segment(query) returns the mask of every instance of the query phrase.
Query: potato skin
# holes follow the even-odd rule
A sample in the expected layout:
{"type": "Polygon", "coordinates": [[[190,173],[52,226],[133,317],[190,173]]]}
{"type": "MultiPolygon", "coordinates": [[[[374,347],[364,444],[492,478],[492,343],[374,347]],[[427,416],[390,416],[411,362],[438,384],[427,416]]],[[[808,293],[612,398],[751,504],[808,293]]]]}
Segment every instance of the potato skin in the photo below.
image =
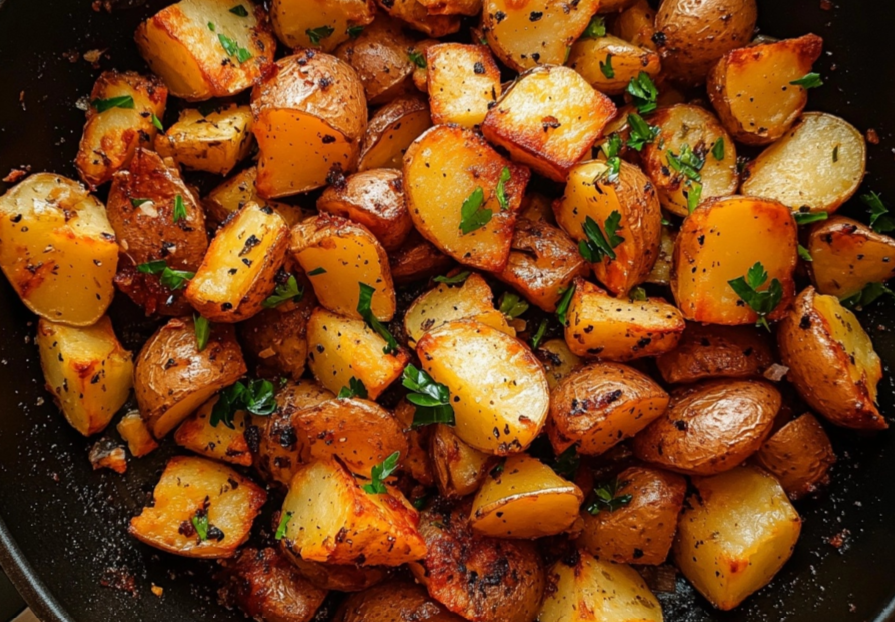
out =
{"type": "Polygon", "coordinates": [[[768,382],[753,380],[715,380],[673,390],[667,411],[635,437],[632,446],[635,456],[642,460],[673,471],[693,475],[711,475],[732,469],[758,450],[770,434],[782,399],[777,389],[768,382]]]}
{"type": "Polygon", "coordinates": [[[454,261],[421,236],[414,228],[410,233],[402,246],[389,254],[389,264],[394,283],[400,285],[429,278],[446,272],[454,265],[454,261]]]}
{"type": "Polygon", "coordinates": [[[340,607],[335,618],[335,622],[398,622],[402,620],[425,622],[464,622],[462,618],[448,611],[445,607],[429,596],[424,587],[408,581],[397,581],[377,586],[351,596],[340,607]]]}
{"type": "Polygon", "coordinates": [[[727,326],[693,323],[688,323],[676,348],[658,357],[656,362],[663,379],[669,383],[689,383],[711,378],[737,378],[760,377],[767,367],[774,363],[774,354],[766,334],[751,326],[727,326]]]}
{"type": "Polygon", "coordinates": [[[755,456],[757,462],[776,477],[791,500],[796,500],[815,492],[829,483],[828,471],[835,462],[836,457],[827,434],[814,416],[809,413],[805,413],[785,425],[774,433],[764,444],[755,456]]]}
{"type": "Polygon", "coordinates": [[[403,169],[403,155],[413,141],[432,125],[427,100],[418,94],[397,98],[378,109],[369,120],[362,142],[358,167],[359,171],[378,168],[388,168],[403,169]]]}
{"type": "Polygon", "coordinates": [[[312,584],[323,590],[333,590],[343,592],[358,592],[366,590],[390,577],[395,569],[382,566],[367,566],[334,564],[304,560],[286,549],[285,555],[302,576],[312,584]]]}
{"type": "Polygon", "coordinates": [[[414,41],[403,32],[401,23],[387,15],[379,14],[373,22],[363,28],[358,36],[342,43],[333,54],[354,68],[364,87],[367,102],[372,105],[384,104],[412,88],[410,78],[415,66],[409,57],[406,50],[413,46],[414,41]]]}

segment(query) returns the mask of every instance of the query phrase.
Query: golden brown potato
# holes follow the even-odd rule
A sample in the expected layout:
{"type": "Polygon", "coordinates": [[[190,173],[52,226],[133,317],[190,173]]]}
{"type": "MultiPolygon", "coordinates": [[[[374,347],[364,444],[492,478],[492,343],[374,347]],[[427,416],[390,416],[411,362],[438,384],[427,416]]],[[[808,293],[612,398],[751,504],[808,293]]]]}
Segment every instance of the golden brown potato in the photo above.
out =
{"type": "Polygon", "coordinates": [[[775,417],[781,405],[781,396],[775,387],[768,382],[753,380],[715,380],[673,390],[666,412],[634,438],[632,446],[635,457],[670,470],[692,475],[714,475],[737,466],[758,450],[771,433],[775,417]]]}
{"type": "Polygon", "coordinates": [[[674,546],[675,563],[684,575],[715,607],[726,611],[735,607],[751,594],[767,584],[790,557],[800,533],[801,520],[778,483],[772,476],[754,467],[745,467],[707,478],[693,478],[697,493],[691,496],[680,518],[678,534],[674,546]]]}
{"type": "Polygon", "coordinates": [[[564,332],[566,341],[573,354],[584,357],[597,357],[603,360],[626,361],[649,356],[656,356],[674,348],[685,327],[684,319],[678,309],[659,298],[648,298],[642,301],[637,301],[613,298],[594,285],[579,278],[574,283],[575,290],[570,301],[564,332]]]}
{"type": "Polygon", "coordinates": [[[410,620],[422,622],[463,622],[463,618],[449,612],[445,607],[429,596],[424,587],[408,581],[400,581],[381,585],[349,597],[340,607],[335,618],[335,622],[396,622],[400,620],[410,620]]]}
{"type": "Polygon", "coordinates": [[[528,192],[523,198],[518,218],[518,220],[527,220],[537,222],[543,222],[554,225],[556,224],[553,212],[551,199],[541,193],[535,192],[528,192]]]}
{"type": "Polygon", "coordinates": [[[673,80],[694,86],[704,81],[709,70],[721,57],[732,49],[745,46],[752,38],[757,16],[756,0],[663,0],[655,18],[656,38],[662,60],[663,69],[673,80]]]}
{"type": "Polygon", "coordinates": [[[161,439],[217,391],[234,383],[247,371],[232,325],[212,325],[206,347],[199,352],[193,320],[189,318],[174,318],[158,329],[144,345],[137,358],[135,370],[135,395],[141,415],[156,438],[161,439]]]}
{"type": "Polygon", "coordinates": [[[162,78],[172,95],[192,101],[234,95],[252,86],[272,65],[276,44],[264,10],[248,1],[244,15],[233,13],[234,0],[182,0],[165,8],[139,25],[135,34],[138,49],[154,73],[162,78]]]}
{"type": "Polygon", "coordinates": [[[413,229],[404,243],[400,248],[389,254],[390,269],[394,283],[398,285],[426,279],[448,271],[455,264],[451,258],[441,252],[434,246],[413,229]]]}
{"type": "Polygon", "coordinates": [[[551,390],[550,420],[547,429],[551,443],[557,456],[574,444],[580,454],[599,455],[625,439],[638,433],[663,413],[669,402],[669,395],[648,376],[630,367],[615,363],[595,363],[572,371],[551,390]]]}
{"type": "Polygon", "coordinates": [[[434,471],[441,494],[449,498],[463,497],[476,491],[491,469],[496,464],[497,458],[491,454],[479,451],[466,443],[459,438],[452,427],[438,423],[431,434],[430,451],[434,471]]]}
{"type": "Polygon", "coordinates": [[[813,283],[819,293],[833,295],[841,299],[857,294],[869,283],[883,282],[895,276],[895,240],[888,236],[877,233],[862,223],[840,215],[836,215],[813,226],[810,230],[806,247],[813,260],[808,264],[813,283]]]}
{"type": "Polygon", "coordinates": [[[417,0],[421,5],[425,7],[427,12],[431,15],[459,15],[476,16],[482,11],[482,0],[417,0]]]}
{"type": "Polygon", "coordinates": [[[282,217],[271,208],[249,203],[224,224],[212,240],[201,264],[186,288],[185,297],[202,316],[214,322],[232,323],[247,319],[261,311],[276,286],[275,276],[285,260],[289,239],[289,229],[282,217]]]}
{"type": "Polygon", "coordinates": [[[563,65],[569,46],[583,33],[600,4],[599,0],[586,0],[576,3],[558,3],[547,0],[534,0],[523,3],[506,0],[485,0],[483,4],[482,30],[489,46],[498,58],[510,68],[520,72],[539,65],[563,65]]]}
{"type": "Polygon", "coordinates": [[[237,164],[248,156],[251,151],[254,141],[251,131],[252,114],[249,106],[239,106],[232,104],[219,110],[215,110],[206,115],[198,110],[186,109],[181,112],[178,121],[155,140],[155,149],[160,156],[173,158],[178,163],[188,168],[226,176],[237,164]]]}
{"type": "Polygon", "coordinates": [[[398,170],[384,168],[367,170],[346,177],[343,184],[328,186],[317,200],[317,211],[347,218],[364,226],[374,235],[386,251],[396,250],[404,243],[413,226],[404,198],[402,173],[398,170]]]}
{"type": "Polygon", "coordinates": [[[414,40],[404,34],[401,23],[381,13],[372,23],[364,27],[360,33],[341,44],[333,53],[337,57],[354,68],[364,87],[367,102],[372,105],[385,103],[412,90],[411,75],[415,66],[406,51],[413,46],[414,40]]]}
{"type": "Polygon", "coordinates": [[[631,563],[643,565],[658,565],[664,563],[672,545],[677,528],[678,516],[682,508],[687,488],[686,480],[682,476],[647,467],[634,466],[624,470],[617,475],[618,487],[615,494],[616,498],[630,495],[630,501],[614,511],[598,505],[596,515],[585,509],[581,513],[583,520],[582,531],[576,543],[589,553],[603,559],[618,563],[631,563]]]}
{"type": "Polygon", "coordinates": [[[473,622],[533,621],[545,589],[545,578],[540,557],[533,543],[492,538],[474,534],[467,517],[468,511],[466,505],[452,509],[428,509],[421,515],[420,526],[428,551],[424,561],[409,565],[417,580],[427,587],[429,594],[451,611],[473,622]]]}
{"type": "Polygon", "coordinates": [[[553,589],[548,592],[538,615],[539,622],[568,622],[586,620],[590,615],[592,620],[603,620],[615,622],[663,622],[660,604],[639,574],[630,567],[596,559],[584,551],[577,551],[574,556],[558,561],[546,574],[553,589]]]}
{"type": "Polygon", "coordinates": [[[129,452],[135,457],[142,457],[154,451],[158,446],[138,411],[134,410],[125,414],[116,426],[118,433],[127,444],[129,452]]]}
{"type": "Polygon", "coordinates": [[[705,202],[685,220],[675,241],[671,288],[679,309],[686,319],[699,322],[730,325],[754,323],[761,318],[749,305],[745,304],[728,282],[746,276],[751,267],[759,262],[767,273],[767,280],[759,289],[766,290],[774,280],[779,281],[782,292],[779,304],[766,316],[770,320],[780,319],[786,313],[795,294],[794,274],[797,258],[796,226],[788,209],[776,201],[739,196],[705,202]]]}
{"type": "Polygon", "coordinates": [[[825,113],[811,112],[803,115],[800,121],[776,142],[768,147],[745,168],[741,190],[743,194],[776,200],[795,210],[807,207],[810,212],[822,211],[832,213],[855,194],[863,179],[866,161],[866,147],[863,134],[850,124],[839,118],[825,113]]]}
{"type": "Polygon", "coordinates": [[[528,170],[505,159],[482,138],[470,130],[449,126],[436,126],[426,132],[411,145],[404,157],[404,188],[407,205],[416,229],[437,248],[459,262],[474,268],[495,272],[503,271],[508,259],[516,217],[530,174],[528,170]],[[498,186],[503,188],[506,210],[498,192],[498,186]]]}
{"type": "Polygon", "coordinates": [[[105,71],[98,77],[90,96],[90,105],[75,164],[84,183],[93,189],[111,179],[113,174],[128,164],[138,146],[150,148],[157,131],[155,120],[161,119],[164,115],[168,91],[160,79],[153,76],[148,78],[134,72],[105,71]]]}
{"type": "Polygon", "coordinates": [[[277,550],[272,548],[258,549],[248,547],[243,549],[235,559],[221,562],[223,570],[214,577],[224,585],[218,593],[222,602],[231,607],[237,607],[248,617],[273,622],[311,622],[327,594],[325,590],[317,588],[301,575],[277,550]]]}
{"type": "Polygon", "coordinates": [[[881,363],[868,336],[853,313],[840,305],[835,297],[816,293],[813,287],[807,287],[796,299],[790,312],[781,321],[777,334],[781,363],[789,368],[787,379],[794,385],[803,399],[818,413],[837,425],[857,429],[880,430],[889,426],[876,408],[877,384],[882,376],[881,363]]]}
{"type": "Polygon", "coordinates": [[[652,78],[657,76],[661,68],[659,56],[655,51],[633,44],[613,35],[606,35],[601,37],[582,37],[572,45],[567,63],[569,67],[580,73],[594,89],[609,95],[619,95],[624,93],[631,80],[638,77],[642,71],[652,78]]]}
{"type": "Polygon", "coordinates": [[[203,458],[176,456],[169,460],[153,493],[153,504],[143,508],[141,514],[131,519],[128,530],[130,534],[145,544],[173,554],[196,558],[230,558],[248,538],[254,520],[266,500],[266,492],[253,482],[229,467],[203,458]]]}
{"type": "Polygon", "coordinates": [[[637,166],[622,162],[616,179],[609,181],[609,167],[603,161],[591,161],[577,165],[571,170],[563,197],[554,203],[554,212],[558,224],[577,242],[590,240],[586,232],[589,220],[608,235],[608,228],[616,213],[618,236],[623,239],[613,247],[614,257],[599,253],[600,260],[592,265],[596,277],[612,292],[621,297],[646,279],[658,257],[662,234],[662,213],[655,188],[637,166]]]}
{"type": "Polygon", "coordinates": [[[314,585],[321,589],[345,592],[360,592],[382,582],[392,574],[393,568],[381,566],[374,567],[349,564],[345,565],[306,561],[287,552],[287,557],[302,576],[314,585]]]}
{"type": "Polygon", "coordinates": [[[549,387],[552,391],[557,384],[583,363],[580,358],[571,352],[564,339],[551,339],[541,344],[534,350],[535,354],[541,362],[545,370],[549,387]]]}
{"type": "Polygon", "coordinates": [[[676,215],[685,217],[700,203],[714,197],[724,197],[735,193],[739,180],[736,167],[737,157],[735,144],[718,120],[709,112],[698,106],[689,104],[679,104],[660,110],[650,117],[650,123],[660,128],[657,138],[643,148],[641,160],[645,171],[657,188],[662,207],[676,215]],[[723,156],[720,160],[715,157],[714,150],[719,141],[723,144],[723,156]]]}
{"type": "Polygon", "coordinates": [[[595,140],[601,136],[604,126],[615,114],[616,108],[610,99],[592,88],[580,74],[570,68],[559,66],[534,68],[520,76],[504,93],[496,105],[491,108],[482,125],[482,131],[488,140],[507,149],[514,160],[555,181],[565,182],[572,167],[588,153],[595,140]]]}
{"type": "Polygon", "coordinates": [[[276,36],[289,48],[318,48],[324,52],[331,52],[342,42],[348,40],[358,28],[362,28],[374,20],[376,13],[375,0],[273,0],[270,9],[270,16],[276,36]]]}
{"type": "Polygon", "coordinates": [[[745,144],[762,145],[771,143],[783,136],[800,115],[807,102],[807,89],[791,84],[809,73],[813,64],[821,55],[822,39],[816,35],[810,34],[801,37],[735,49],[723,56],[708,74],[707,89],[711,102],[726,130],[737,140],[745,144]]]}
{"type": "Polygon", "coordinates": [[[547,418],[549,397],[547,381],[541,365],[524,343],[496,329],[473,320],[455,320],[427,333],[418,341],[416,350],[424,370],[436,381],[448,387],[456,420],[456,433],[465,442],[482,451],[503,455],[524,451],[540,432],[547,418]]]}
{"type": "Polygon", "coordinates": [[[435,486],[435,475],[432,460],[429,454],[429,449],[432,426],[413,426],[415,415],[416,407],[405,399],[402,399],[395,408],[394,414],[401,425],[404,433],[407,438],[408,448],[402,454],[404,471],[423,486],[430,487],[435,486]]]}
{"type": "Polygon", "coordinates": [[[185,184],[177,168],[170,167],[154,152],[138,149],[128,167],[115,174],[109,193],[107,213],[119,243],[121,253],[115,285],[145,310],[146,314],[183,315],[192,311],[184,296],[183,279],[168,281],[164,274],[144,272],[138,266],[149,267],[153,262],[164,261],[165,266],[186,278],[191,278],[202,262],[208,245],[203,211],[190,188],[185,184]]]}
{"type": "Polygon", "coordinates": [[[235,411],[232,418],[232,428],[219,421],[212,425],[211,419],[213,409],[220,397],[214,396],[180,424],[173,436],[175,444],[208,458],[243,466],[251,466],[253,461],[245,436],[245,430],[250,416],[243,410],[235,411]]]}
{"type": "Polygon", "coordinates": [[[647,283],[651,283],[666,286],[670,285],[673,266],[673,254],[674,244],[678,233],[667,226],[663,226],[657,258],[656,262],[646,280],[647,283]]]}
{"type": "Polygon", "coordinates": [[[133,381],[134,368],[131,353],[121,347],[108,316],[103,316],[93,326],[73,327],[51,322],[43,318],[39,319],[36,339],[46,385],[69,423],[85,437],[102,431],[129,396],[133,381]]]}
{"type": "Polygon", "coordinates": [[[349,386],[351,378],[355,378],[364,384],[370,399],[374,400],[395,380],[400,377],[410,355],[401,347],[398,352],[384,354],[387,342],[363,321],[338,315],[321,308],[316,308],[308,321],[307,334],[309,352],[308,365],[313,374],[324,387],[336,394],[344,387],[349,386]]]}
{"type": "Polygon", "coordinates": [[[276,198],[306,192],[333,182],[356,169],[361,142],[367,126],[366,101],[362,84],[356,72],[346,63],[333,56],[308,50],[278,60],[275,68],[252,91],[253,130],[259,149],[256,185],[258,193],[267,198],[276,198]]]}
{"type": "Polygon", "coordinates": [[[414,29],[424,33],[430,37],[440,37],[457,32],[461,25],[460,17],[456,15],[450,15],[429,13],[424,5],[416,0],[377,0],[378,6],[391,16],[401,20],[414,29]]]}
{"type": "Polygon", "coordinates": [[[427,102],[419,96],[408,96],[395,99],[376,111],[370,119],[362,142],[358,167],[359,171],[382,168],[402,169],[404,154],[412,142],[432,125],[427,102]]]}
{"type": "Polygon", "coordinates": [[[435,125],[453,123],[471,129],[482,124],[488,111],[501,94],[502,89],[499,69],[487,45],[471,45],[456,43],[442,43],[428,48],[426,52],[427,82],[432,121],[435,125]]]}
{"type": "Polygon", "coordinates": [[[89,326],[102,317],[111,302],[114,292],[113,280],[118,258],[118,245],[105,208],[77,182],[49,173],[38,173],[27,178],[7,191],[0,200],[0,267],[26,307],[47,320],[75,326],[89,326]]]}
{"type": "Polygon", "coordinates": [[[501,538],[532,539],[558,534],[567,530],[578,517],[578,510],[584,498],[582,491],[574,484],[556,474],[551,467],[526,454],[519,454],[507,458],[501,470],[485,480],[473,499],[469,522],[474,531],[483,535],[501,538]]]}
{"type": "Polygon", "coordinates": [[[805,413],[777,430],[764,444],[756,454],[757,463],[776,477],[790,499],[795,500],[815,492],[829,483],[828,469],[836,462],[836,457],[827,434],[816,418],[809,413],[805,413]]]}
{"type": "Polygon", "coordinates": [[[270,207],[282,217],[290,227],[315,213],[312,210],[280,202],[266,200],[258,195],[255,186],[257,170],[254,166],[236,173],[211,191],[202,203],[209,221],[218,226],[249,202],[253,202],[264,207],[270,207]]]}
{"type": "Polygon", "coordinates": [[[310,561],[347,564],[396,566],[425,557],[426,545],[417,527],[419,515],[397,489],[389,486],[384,494],[367,493],[344,466],[332,460],[319,460],[300,468],[292,480],[283,507],[284,536],[280,544],[289,554],[310,561]]]}
{"type": "Polygon", "coordinates": [[[775,360],[773,349],[767,338],[766,332],[750,326],[725,326],[688,323],[676,348],[656,358],[657,366],[666,383],[689,383],[711,378],[737,378],[760,377],[775,360]]]}
{"type": "Polygon", "coordinates": [[[619,38],[640,47],[655,51],[657,47],[653,39],[655,32],[655,15],[656,11],[652,8],[647,0],[635,0],[632,4],[617,14],[610,24],[609,31],[619,38]]]}
{"type": "Polygon", "coordinates": [[[442,283],[418,297],[407,310],[404,316],[404,325],[405,331],[411,342],[417,342],[429,331],[439,327],[449,321],[470,318],[481,318],[494,312],[493,294],[486,281],[479,274],[471,273],[459,287],[442,283]]]}

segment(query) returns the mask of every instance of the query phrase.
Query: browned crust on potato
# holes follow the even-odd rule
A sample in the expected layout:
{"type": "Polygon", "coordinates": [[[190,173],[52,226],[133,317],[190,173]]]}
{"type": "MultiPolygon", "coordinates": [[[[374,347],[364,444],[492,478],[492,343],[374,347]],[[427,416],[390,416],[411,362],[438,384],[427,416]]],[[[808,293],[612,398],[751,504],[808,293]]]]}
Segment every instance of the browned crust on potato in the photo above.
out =
{"type": "Polygon", "coordinates": [[[816,418],[809,413],[805,413],[785,425],[774,433],[764,444],[755,457],[758,463],[776,477],[791,499],[795,500],[814,493],[829,483],[829,469],[836,461],[836,456],[826,432],[816,418]]]}
{"type": "Polygon", "coordinates": [[[744,378],[761,376],[767,367],[774,363],[774,352],[766,334],[751,326],[728,326],[688,323],[676,348],[656,358],[658,370],[667,383],[688,383],[710,378],[744,378]]]}

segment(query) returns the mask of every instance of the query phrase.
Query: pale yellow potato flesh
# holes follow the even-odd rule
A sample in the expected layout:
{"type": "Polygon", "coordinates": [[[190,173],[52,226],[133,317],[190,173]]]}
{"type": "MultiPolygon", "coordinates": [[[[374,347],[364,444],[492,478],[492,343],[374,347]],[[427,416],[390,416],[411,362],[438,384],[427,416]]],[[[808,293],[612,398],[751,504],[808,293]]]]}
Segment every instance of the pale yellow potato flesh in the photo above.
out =
{"type": "Polygon", "coordinates": [[[248,156],[254,143],[254,139],[251,131],[252,115],[250,107],[232,105],[223,109],[210,112],[207,116],[194,109],[183,110],[177,122],[168,128],[164,135],[160,135],[155,141],[156,152],[163,157],[171,157],[177,162],[188,168],[226,176],[237,164],[248,156]]]}

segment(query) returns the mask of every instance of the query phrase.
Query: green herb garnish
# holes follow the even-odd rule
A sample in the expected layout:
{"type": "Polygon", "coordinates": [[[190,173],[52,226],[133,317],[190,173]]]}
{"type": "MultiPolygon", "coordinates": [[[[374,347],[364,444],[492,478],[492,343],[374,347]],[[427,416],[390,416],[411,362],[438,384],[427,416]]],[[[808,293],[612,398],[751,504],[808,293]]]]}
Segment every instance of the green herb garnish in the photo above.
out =
{"type": "Polygon", "coordinates": [[[160,284],[172,291],[180,290],[186,282],[194,277],[195,273],[184,271],[170,269],[166,264],[164,260],[155,260],[136,266],[137,271],[141,273],[148,274],[158,275],[160,284]]]}
{"type": "Polygon", "coordinates": [[[197,342],[197,351],[202,352],[206,347],[210,336],[211,328],[210,322],[204,317],[200,315],[194,315],[194,330],[197,342]]]}
{"type": "Polygon", "coordinates": [[[237,42],[231,39],[222,33],[218,34],[218,38],[227,55],[231,57],[236,57],[240,64],[244,63],[252,58],[252,54],[246,49],[239,46],[237,42]]]}
{"type": "Polygon", "coordinates": [[[426,58],[421,51],[410,49],[412,50],[408,50],[408,56],[411,62],[417,67],[421,69],[427,68],[427,63],[426,58]]]}
{"type": "Polygon", "coordinates": [[[881,283],[869,283],[859,292],[850,296],[840,299],[841,304],[847,308],[854,310],[859,310],[869,305],[881,297],[887,295],[895,298],[895,292],[881,283]]]}
{"type": "Polygon", "coordinates": [[[681,146],[679,155],[674,154],[671,150],[667,150],[667,160],[670,168],[682,174],[692,181],[701,182],[700,170],[704,167],[705,158],[698,156],[686,143],[681,146]]]}
{"type": "Polygon", "coordinates": [[[806,248],[800,244],[797,247],[798,256],[803,260],[807,262],[812,262],[813,258],[807,248],[806,248]]]}
{"type": "Polygon", "coordinates": [[[209,522],[206,512],[202,511],[201,513],[197,512],[198,513],[191,518],[191,522],[200,541],[206,541],[208,538],[209,522]]]}
{"type": "Polygon", "coordinates": [[[131,199],[130,201],[133,207],[138,208],[147,203],[151,203],[154,202],[150,199],[131,199]]]}
{"type": "Polygon", "coordinates": [[[184,202],[182,195],[178,194],[175,197],[173,211],[173,222],[176,223],[181,220],[185,220],[187,218],[187,214],[184,202]]]}
{"type": "Polygon", "coordinates": [[[639,286],[634,288],[630,291],[628,295],[630,300],[638,302],[646,301],[647,297],[646,290],[642,287],[639,286]]]}
{"type": "Polygon", "coordinates": [[[368,399],[368,392],[363,382],[355,377],[351,377],[349,380],[349,386],[341,388],[337,396],[338,399],[345,399],[357,397],[364,399],[368,399]]]}
{"type": "Polygon", "coordinates": [[[399,353],[399,347],[397,342],[385,326],[376,317],[373,313],[371,307],[373,295],[376,289],[364,283],[359,283],[360,290],[357,311],[369,326],[386,341],[386,346],[382,349],[386,355],[399,353]]]}
{"type": "Polygon", "coordinates": [[[613,249],[623,242],[624,238],[615,234],[619,228],[621,214],[617,211],[613,211],[604,223],[605,235],[596,222],[588,215],[582,228],[588,239],[579,241],[579,251],[582,257],[590,263],[596,263],[601,262],[604,256],[613,260],[617,258],[613,249]]]}
{"type": "Polygon", "coordinates": [[[792,213],[794,219],[797,225],[804,225],[828,219],[828,212],[807,212],[797,211],[792,213]]]}
{"type": "Polygon", "coordinates": [[[244,410],[256,415],[265,416],[272,414],[276,409],[276,403],[274,399],[274,386],[272,382],[262,379],[249,381],[244,385],[240,380],[220,392],[218,400],[214,405],[209,422],[215,428],[220,421],[229,428],[234,429],[233,416],[238,410],[244,410]]]}
{"type": "Polygon", "coordinates": [[[641,71],[638,75],[630,81],[626,90],[632,97],[632,102],[640,114],[646,114],[655,111],[657,107],[657,103],[658,91],[654,83],[648,74],[641,71]]]}
{"type": "Polygon", "coordinates": [[[134,109],[135,105],[133,97],[129,95],[123,95],[125,96],[114,97],[106,99],[96,99],[91,102],[91,106],[99,113],[115,108],[130,109],[134,109]]]}
{"type": "Polygon", "coordinates": [[[279,541],[283,539],[286,535],[288,524],[294,514],[291,512],[283,512],[279,522],[278,527],[275,533],[275,540],[279,541]]]}
{"type": "Polygon", "coordinates": [[[555,473],[566,479],[570,480],[574,479],[577,473],[580,462],[580,457],[577,452],[576,445],[573,444],[555,458],[551,466],[555,473]]]}
{"type": "Polygon", "coordinates": [[[714,144],[712,148],[711,152],[713,156],[716,161],[720,161],[724,159],[725,151],[725,142],[723,137],[719,137],[714,144]]]}
{"type": "Polygon", "coordinates": [[[689,180],[685,183],[688,189],[685,193],[687,198],[688,212],[691,213],[697,208],[700,202],[703,188],[701,183],[689,180]]]}
{"type": "Polygon", "coordinates": [[[582,37],[594,39],[604,37],[606,36],[607,30],[605,20],[602,16],[594,16],[589,23],[582,35],[582,37]]]}
{"type": "Polygon", "coordinates": [[[404,369],[402,377],[402,385],[411,391],[405,398],[416,407],[412,427],[418,427],[438,423],[455,426],[455,417],[453,409],[450,403],[450,392],[446,385],[436,382],[428,373],[410,364],[404,369]]]}
{"type": "Polygon", "coordinates": [[[326,273],[326,271],[323,267],[319,267],[314,269],[307,273],[308,276],[314,276],[321,275],[326,273]]]}
{"type": "Polygon", "coordinates": [[[311,44],[316,46],[320,44],[321,40],[328,38],[334,33],[334,28],[329,26],[319,26],[321,27],[305,29],[305,33],[309,39],[311,44]]]}
{"type": "Polygon", "coordinates": [[[464,283],[470,275],[472,273],[469,271],[463,271],[449,277],[447,276],[436,276],[433,280],[438,283],[449,285],[456,285],[464,283]]]}
{"type": "Polygon", "coordinates": [[[545,334],[547,326],[547,319],[542,319],[539,325],[537,330],[532,338],[532,349],[537,349],[545,334]]]}
{"type": "Polygon", "coordinates": [[[889,232],[895,230],[895,219],[889,215],[889,211],[882,201],[880,196],[875,191],[860,195],[860,200],[869,208],[870,214],[869,225],[874,232],[881,233],[889,232]]]}
{"type": "Polygon", "coordinates": [[[612,66],[612,62],[613,54],[609,53],[606,57],[605,64],[603,61],[599,61],[599,67],[604,76],[608,79],[615,79],[615,74],[614,70],[612,66]]]}
{"type": "Polygon", "coordinates": [[[162,123],[160,119],[153,113],[151,115],[151,120],[153,125],[156,129],[160,131],[164,131],[164,128],[162,123]]]}
{"type": "Polygon", "coordinates": [[[355,39],[364,31],[364,26],[360,25],[355,25],[354,26],[350,26],[346,29],[346,33],[351,39],[355,39]]]}
{"type": "Polygon", "coordinates": [[[244,6],[240,4],[235,6],[229,10],[229,12],[240,17],[247,17],[249,13],[244,6]]]}
{"type": "Polygon", "coordinates": [[[555,312],[558,319],[563,326],[566,326],[567,314],[571,299],[575,291],[576,287],[574,283],[562,291],[561,297],[555,312]]]}
{"type": "Polygon", "coordinates": [[[276,285],[274,293],[264,300],[263,305],[264,308],[274,308],[283,303],[291,300],[297,302],[301,300],[304,292],[303,288],[299,287],[295,275],[290,275],[286,283],[276,285]]]}
{"type": "Polygon", "coordinates": [[[529,303],[516,294],[511,292],[505,292],[501,297],[499,301],[499,311],[509,318],[514,319],[520,316],[527,311],[529,307],[529,303]]]}
{"type": "Polygon", "coordinates": [[[400,452],[396,451],[385,459],[382,463],[377,465],[372,468],[371,482],[362,487],[365,492],[369,494],[387,494],[387,489],[384,482],[397,468],[400,452]]]}
{"type": "Polygon", "coordinates": [[[747,272],[746,277],[739,277],[728,282],[730,286],[740,298],[744,302],[754,311],[758,314],[759,318],[755,325],[764,327],[770,332],[770,327],[767,321],[767,315],[771,313],[781,301],[783,294],[783,289],[779,280],[774,278],[766,290],[762,291],[758,289],[768,281],[768,274],[761,263],[757,261],[747,272]]]}
{"type": "Polygon", "coordinates": [[[506,195],[505,185],[511,178],[510,168],[503,166],[496,189],[496,195],[502,211],[509,210],[509,202],[506,195]]]}
{"type": "Polygon", "coordinates": [[[790,82],[790,84],[800,86],[806,89],[816,88],[822,86],[823,84],[819,74],[814,72],[810,72],[801,78],[790,82]]]}
{"type": "Polygon", "coordinates": [[[481,187],[477,187],[464,202],[461,208],[461,218],[459,228],[463,234],[467,234],[485,226],[491,219],[493,214],[492,210],[483,208],[484,198],[484,192],[481,187]]]}
{"type": "Polygon", "coordinates": [[[626,145],[640,152],[645,145],[653,142],[660,132],[660,128],[656,126],[652,126],[645,122],[639,114],[631,113],[627,118],[630,129],[630,135],[626,145]]]}
{"type": "Polygon", "coordinates": [[[625,485],[617,478],[599,487],[594,489],[594,496],[593,501],[586,506],[586,510],[592,515],[597,515],[602,511],[614,512],[630,504],[633,498],[631,494],[618,495],[618,490],[625,485]]]}

